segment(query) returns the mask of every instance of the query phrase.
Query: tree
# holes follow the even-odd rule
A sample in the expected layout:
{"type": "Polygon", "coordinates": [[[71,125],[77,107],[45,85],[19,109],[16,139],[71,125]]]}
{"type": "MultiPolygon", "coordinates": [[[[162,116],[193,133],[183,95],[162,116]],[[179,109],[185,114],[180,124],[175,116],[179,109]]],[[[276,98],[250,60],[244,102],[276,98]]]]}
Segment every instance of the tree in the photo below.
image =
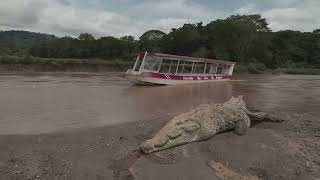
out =
{"type": "Polygon", "coordinates": [[[201,23],[189,24],[185,24],[181,27],[173,28],[168,35],[163,32],[158,30],[151,30],[146,32],[136,41],[133,36],[124,36],[120,38],[110,37],[103,37],[96,40],[91,34],[86,33],[80,34],[78,38],[66,37],[59,38],[51,35],[27,32],[25,31],[0,31],[0,55],[3,55],[28,57],[29,54],[35,57],[56,58],[100,58],[108,60],[119,58],[125,59],[135,51],[145,51],[162,52],[181,55],[220,59],[236,61],[245,64],[254,69],[262,70],[264,66],[268,68],[289,67],[316,67],[320,68],[320,28],[311,32],[287,31],[271,32],[269,28],[266,20],[259,15],[235,15],[224,19],[220,19],[213,21],[206,25],[201,23]]]}
{"type": "Polygon", "coordinates": [[[174,30],[169,33],[165,38],[163,44],[164,50],[166,53],[170,53],[182,55],[192,55],[193,52],[198,50],[201,46],[201,35],[199,31],[199,28],[203,26],[195,24],[184,24],[183,27],[174,30]]]}
{"type": "Polygon", "coordinates": [[[271,31],[265,18],[262,18],[261,15],[257,14],[253,14],[255,15],[233,15],[227,18],[226,20],[234,23],[245,24],[248,26],[249,26],[257,32],[269,32],[271,31]]]}
{"type": "Polygon", "coordinates": [[[152,52],[161,51],[161,45],[163,38],[167,35],[163,32],[158,30],[152,30],[145,32],[139,39],[139,49],[142,51],[150,51],[152,52]]]}
{"type": "Polygon", "coordinates": [[[155,41],[160,40],[167,34],[163,32],[158,30],[150,30],[146,32],[140,37],[140,40],[145,41],[155,41]]]}
{"type": "Polygon", "coordinates": [[[85,41],[95,40],[94,36],[92,34],[86,33],[81,33],[78,37],[79,40],[87,40],[85,41]]]}
{"type": "Polygon", "coordinates": [[[124,36],[120,38],[121,40],[130,42],[134,42],[134,36],[124,36]]]}
{"type": "Polygon", "coordinates": [[[320,33],[320,29],[317,29],[312,32],[314,33],[320,33]]]}
{"type": "MultiPolygon", "coordinates": [[[[225,59],[236,60],[241,62],[245,62],[255,58],[253,54],[254,50],[254,44],[259,44],[260,48],[263,47],[267,47],[268,41],[259,41],[264,38],[258,38],[264,35],[264,33],[269,33],[268,23],[259,15],[234,15],[236,16],[231,16],[223,20],[219,19],[210,23],[206,26],[202,32],[202,36],[204,36],[208,47],[210,48],[214,57],[221,59],[225,59]]],[[[263,51],[266,52],[267,50],[263,51]]]]}

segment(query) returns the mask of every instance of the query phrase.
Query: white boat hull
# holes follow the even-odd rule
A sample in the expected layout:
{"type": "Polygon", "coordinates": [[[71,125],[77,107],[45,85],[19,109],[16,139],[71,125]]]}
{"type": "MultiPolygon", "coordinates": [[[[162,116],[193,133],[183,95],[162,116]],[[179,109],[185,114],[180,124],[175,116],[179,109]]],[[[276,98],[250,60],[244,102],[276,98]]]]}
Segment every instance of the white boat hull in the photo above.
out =
{"type": "Polygon", "coordinates": [[[139,84],[150,84],[169,85],[184,84],[201,83],[218,82],[225,81],[229,81],[231,78],[231,76],[215,75],[189,75],[185,76],[181,75],[179,76],[160,73],[146,72],[140,74],[134,73],[126,73],[126,79],[134,83],[139,84]]]}

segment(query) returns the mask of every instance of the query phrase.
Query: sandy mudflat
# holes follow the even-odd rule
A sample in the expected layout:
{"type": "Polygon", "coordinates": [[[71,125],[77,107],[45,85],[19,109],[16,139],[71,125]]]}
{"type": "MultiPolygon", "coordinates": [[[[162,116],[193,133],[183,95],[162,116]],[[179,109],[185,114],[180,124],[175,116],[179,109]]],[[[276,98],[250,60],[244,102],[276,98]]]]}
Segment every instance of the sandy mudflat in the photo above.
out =
{"type": "Polygon", "coordinates": [[[249,81],[239,82],[178,86],[142,87],[132,86],[117,74],[92,75],[88,74],[66,74],[16,75],[1,75],[0,78],[0,176],[0,180],[5,179],[23,180],[28,179],[46,179],[115,180],[191,180],[240,179],[244,180],[271,179],[320,180],[320,103],[320,76],[254,76],[244,77],[249,81]],[[256,124],[243,136],[238,136],[231,132],[220,134],[205,142],[195,143],[148,155],[141,154],[138,148],[141,142],[151,137],[172,117],[202,103],[219,103],[239,94],[245,95],[248,107],[265,111],[277,111],[289,114],[293,117],[283,123],[264,123],[256,124]]]}
{"type": "Polygon", "coordinates": [[[100,128],[77,130],[52,134],[34,135],[0,136],[0,171],[1,179],[104,179],[127,180],[133,179],[154,180],[187,180],[242,179],[320,179],[320,122],[315,116],[303,114],[296,114],[292,119],[281,124],[267,123],[258,124],[251,128],[245,136],[238,136],[231,132],[221,134],[205,142],[191,144],[149,155],[142,155],[138,149],[138,145],[145,139],[152,136],[155,132],[163,126],[166,120],[158,121],[134,122],[100,128]]]}

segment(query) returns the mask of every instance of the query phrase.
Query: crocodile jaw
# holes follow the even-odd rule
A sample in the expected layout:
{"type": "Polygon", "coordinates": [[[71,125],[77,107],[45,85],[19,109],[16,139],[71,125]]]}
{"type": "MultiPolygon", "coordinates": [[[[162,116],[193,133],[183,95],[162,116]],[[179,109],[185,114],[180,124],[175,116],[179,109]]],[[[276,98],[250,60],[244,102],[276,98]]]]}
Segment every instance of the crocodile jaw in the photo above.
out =
{"type": "Polygon", "coordinates": [[[140,145],[141,151],[147,154],[152,153],[157,151],[161,151],[169,148],[178,146],[192,142],[197,141],[199,138],[200,126],[197,124],[192,122],[188,122],[188,123],[177,126],[169,130],[165,128],[160,131],[155,137],[149,140],[147,140],[140,145]]]}

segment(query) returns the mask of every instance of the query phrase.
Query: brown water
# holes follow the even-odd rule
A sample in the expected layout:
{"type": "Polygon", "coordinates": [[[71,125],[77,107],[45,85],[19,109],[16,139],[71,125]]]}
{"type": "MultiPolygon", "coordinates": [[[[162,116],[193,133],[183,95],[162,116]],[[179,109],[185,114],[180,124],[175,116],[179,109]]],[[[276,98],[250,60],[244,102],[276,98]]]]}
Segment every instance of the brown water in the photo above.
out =
{"type": "Polygon", "coordinates": [[[84,74],[16,75],[0,75],[0,134],[32,134],[45,133],[77,128],[97,127],[133,121],[154,120],[164,118],[168,119],[201,103],[218,102],[224,102],[233,95],[245,95],[249,106],[268,111],[277,111],[310,113],[320,117],[320,76],[258,75],[236,77],[247,81],[221,82],[217,83],[168,86],[134,86],[125,80],[117,73],[100,75],[84,74]]]}

